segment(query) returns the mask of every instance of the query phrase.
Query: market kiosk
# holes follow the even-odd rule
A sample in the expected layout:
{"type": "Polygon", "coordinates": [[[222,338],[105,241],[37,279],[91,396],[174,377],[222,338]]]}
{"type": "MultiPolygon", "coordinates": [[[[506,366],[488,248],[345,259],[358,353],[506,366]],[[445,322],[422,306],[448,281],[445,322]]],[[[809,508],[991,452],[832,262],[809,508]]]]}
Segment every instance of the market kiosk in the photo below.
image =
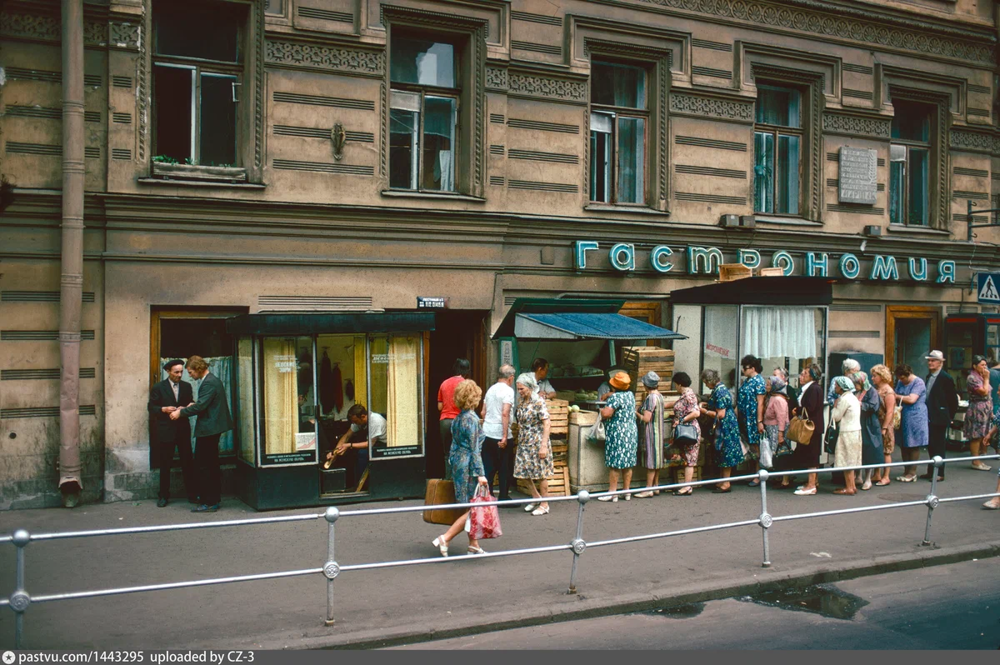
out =
{"type": "Polygon", "coordinates": [[[227,331],[237,340],[233,400],[237,433],[237,495],[246,503],[259,510],[340,503],[352,501],[423,496],[425,488],[424,425],[426,368],[425,338],[434,327],[433,313],[400,312],[390,313],[251,314],[228,319],[227,331]],[[336,454],[339,440],[370,443],[336,454]],[[367,415],[363,424],[351,419],[363,407],[367,415]]]}
{"type": "Polygon", "coordinates": [[[549,380],[557,391],[557,401],[550,403],[554,460],[557,474],[556,486],[566,491],[606,488],[607,480],[603,447],[586,441],[581,432],[598,419],[597,409],[604,403],[597,400],[597,388],[606,380],[608,369],[622,362],[622,349],[685,338],[671,330],[619,314],[626,300],[557,299],[517,299],[492,337],[500,343],[500,363],[512,364],[520,372],[528,372],[534,358],[542,357],[549,361],[549,380]],[[560,483],[558,479],[564,468],[567,479],[560,483]],[[566,413],[575,406],[581,410],[566,413]]]}

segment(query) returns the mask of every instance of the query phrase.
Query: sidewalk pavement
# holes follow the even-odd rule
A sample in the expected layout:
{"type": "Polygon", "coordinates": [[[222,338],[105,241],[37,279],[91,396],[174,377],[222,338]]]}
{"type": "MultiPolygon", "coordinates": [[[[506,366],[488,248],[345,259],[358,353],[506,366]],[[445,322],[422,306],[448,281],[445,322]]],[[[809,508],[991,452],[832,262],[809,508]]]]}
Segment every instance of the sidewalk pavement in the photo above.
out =
{"type": "MultiPolygon", "coordinates": [[[[326,580],[322,575],[36,604],[25,613],[25,648],[279,648],[364,647],[403,643],[548,622],[634,611],[745,594],[764,586],[802,585],[907,569],[1000,556],[1000,512],[982,511],[981,500],[940,505],[934,514],[930,547],[921,547],[927,512],[923,506],[775,523],[769,532],[772,568],[763,569],[761,528],[752,526],[590,549],[580,557],[576,595],[567,594],[572,556],[569,551],[341,573],[335,584],[335,626],[325,627],[326,580]]],[[[322,567],[326,560],[327,524],[322,518],[308,522],[36,542],[26,548],[27,590],[34,595],[322,567]]],[[[704,488],[687,498],[663,494],[652,499],[586,504],[583,538],[592,541],[753,519],[760,514],[759,490],[735,485],[732,494],[714,495],[704,488]]],[[[259,513],[228,497],[219,513],[195,516],[182,501],[159,510],[153,501],[87,505],[78,508],[13,511],[0,515],[0,534],[24,527],[35,533],[300,514],[323,514],[323,508],[259,513]]],[[[342,565],[438,556],[430,541],[445,528],[424,523],[418,513],[348,518],[351,509],[420,504],[406,501],[345,506],[336,530],[337,561],[342,565]]],[[[536,518],[515,507],[501,510],[504,538],[482,543],[487,552],[567,543],[575,536],[577,503],[553,503],[551,514],[536,518]]],[[[827,475],[818,496],[798,497],[787,491],[768,491],[768,511],[774,516],[924,499],[931,483],[899,483],[850,496],[835,496],[827,475]]],[[[937,494],[942,497],[991,493],[996,487],[996,474],[951,464],[937,494]]],[[[14,546],[0,544],[0,596],[9,597],[14,585],[14,546]]],[[[13,645],[13,612],[0,607],[0,646],[13,645]]],[[[464,553],[464,534],[453,540],[452,552],[464,553]]]]}

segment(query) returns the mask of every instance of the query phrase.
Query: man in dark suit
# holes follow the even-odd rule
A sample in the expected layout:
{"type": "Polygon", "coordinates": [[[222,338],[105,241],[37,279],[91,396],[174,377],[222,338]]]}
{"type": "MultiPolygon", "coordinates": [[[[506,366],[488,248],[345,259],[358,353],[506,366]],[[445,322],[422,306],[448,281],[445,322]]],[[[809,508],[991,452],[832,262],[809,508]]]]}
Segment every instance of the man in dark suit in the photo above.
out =
{"type": "MultiPolygon", "coordinates": [[[[946,457],[946,441],[947,431],[958,409],[958,398],[955,387],[954,381],[948,372],[942,371],[945,359],[941,351],[933,350],[925,358],[928,364],[929,372],[925,381],[926,389],[926,401],[929,425],[929,440],[928,453],[931,458],[935,456],[946,457]]],[[[929,481],[933,478],[934,466],[929,464],[927,472],[920,477],[929,481]]],[[[943,465],[938,472],[938,481],[944,481],[945,469],[943,465]]]]}
{"type": "Polygon", "coordinates": [[[197,402],[191,405],[172,412],[169,417],[174,420],[194,416],[198,416],[195,428],[196,444],[195,461],[198,477],[198,494],[202,503],[191,512],[214,512],[219,509],[221,502],[221,471],[219,467],[219,441],[222,434],[233,429],[233,424],[227,398],[222,381],[208,371],[208,365],[201,356],[190,356],[186,366],[191,379],[202,381],[197,402]]]}
{"type": "Polygon", "coordinates": [[[186,492],[191,502],[196,502],[196,487],[193,468],[190,425],[187,419],[172,420],[169,414],[193,402],[193,387],[181,380],[185,363],[180,360],[171,360],[163,368],[168,374],[168,379],[155,384],[150,393],[147,407],[150,419],[151,450],[159,470],[159,490],[157,506],[164,507],[168,504],[170,496],[170,474],[175,447],[178,449],[186,492]]]}

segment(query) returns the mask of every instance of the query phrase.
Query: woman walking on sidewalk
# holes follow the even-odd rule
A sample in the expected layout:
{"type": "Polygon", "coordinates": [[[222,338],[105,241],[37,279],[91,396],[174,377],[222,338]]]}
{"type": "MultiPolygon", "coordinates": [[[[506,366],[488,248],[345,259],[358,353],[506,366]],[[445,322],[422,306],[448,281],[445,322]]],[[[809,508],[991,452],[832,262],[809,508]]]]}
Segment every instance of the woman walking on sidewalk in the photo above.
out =
{"type": "MultiPolygon", "coordinates": [[[[882,446],[883,460],[886,465],[892,463],[892,456],[895,446],[895,438],[894,421],[896,405],[896,398],[892,386],[892,376],[888,367],[882,364],[871,367],[871,380],[878,392],[880,400],[880,407],[878,413],[882,438],[882,446]]],[[[876,486],[885,486],[891,483],[889,466],[875,470],[872,480],[876,486]]]]}
{"type": "MultiPolygon", "coordinates": [[[[712,369],[702,371],[701,380],[711,391],[709,401],[700,405],[701,410],[716,421],[716,432],[715,445],[718,465],[723,479],[729,478],[733,468],[743,462],[742,446],[740,442],[738,424],[731,393],[721,381],[718,372],[712,369]]],[[[728,493],[732,491],[728,479],[717,485],[712,493],[728,493]]]]}
{"type": "MultiPolygon", "coordinates": [[[[923,380],[913,374],[910,365],[902,364],[895,367],[895,374],[898,380],[895,389],[896,399],[902,403],[901,424],[899,430],[899,442],[904,463],[919,460],[921,448],[926,448],[929,442],[928,417],[926,402],[926,388],[923,380]]],[[[895,479],[901,482],[914,482],[916,478],[916,464],[904,467],[904,474],[895,479]]]]}
{"type": "MultiPolygon", "coordinates": [[[[991,387],[989,381],[989,371],[986,366],[985,356],[975,355],[972,360],[972,367],[967,376],[967,384],[969,399],[969,405],[964,418],[963,433],[964,437],[970,441],[970,451],[972,457],[988,453],[988,445],[984,445],[983,442],[990,429],[990,424],[992,417],[992,410],[991,387]]],[[[992,468],[979,460],[972,462],[972,468],[979,470],[987,471],[992,468]]]]}
{"type": "MultiPolygon", "coordinates": [[[[657,487],[660,483],[659,478],[660,469],[665,468],[664,441],[664,398],[658,390],[660,376],[651,370],[641,379],[648,392],[641,408],[640,416],[642,424],[642,437],[645,447],[644,459],[647,472],[647,488],[657,487]]],[[[652,491],[648,489],[636,494],[636,498],[647,498],[660,494],[659,490],[652,491]]]]}
{"type": "Polygon", "coordinates": [[[555,474],[549,438],[550,434],[550,419],[543,397],[538,394],[538,385],[534,373],[523,373],[516,379],[516,387],[519,397],[516,412],[516,421],[519,427],[514,472],[515,478],[527,480],[533,497],[538,501],[527,504],[523,510],[535,516],[545,515],[550,511],[547,501],[548,478],[555,474]]]}
{"type": "MultiPolygon", "coordinates": [[[[841,376],[834,381],[835,390],[838,396],[831,415],[832,422],[838,423],[838,437],[836,445],[834,465],[839,468],[857,466],[861,465],[862,456],[861,405],[854,393],[854,383],[849,377],[841,376]]],[[[839,495],[856,495],[855,471],[844,471],[845,487],[832,492],[839,495]]]]}
{"type": "MultiPolygon", "coordinates": [[[[489,489],[481,457],[481,449],[484,437],[481,431],[479,419],[475,411],[483,392],[474,381],[467,379],[456,385],[454,392],[454,404],[461,411],[451,422],[451,446],[449,458],[457,503],[469,503],[478,484],[489,489]]],[[[470,511],[466,510],[449,528],[447,532],[433,541],[433,545],[437,547],[443,556],[448,556],[448,543],[463,530],[470,511]]],[[[468,550],[468,554],[484,554],[478,542],[470,533],[468,550]]]]}
{"type": "MultiPolygon", "coordinates": [[[[600,411],[600,416],[606,420],[605,463],[609,470],[609,492],[617,491],[619,475],[623,475],[623,489],[630,489],[632,470],[637,461],[637,435],[635,394],[629,391],[630,377],[626,372],[619,372],[610,379],[611,392],[606,396],[605,405],[600,411]]],[[[606,495],[597,499],[603,502],[617,502],[619,497],[606,495]]],[[[624,496],[626,501],[631,500],[631,493],[624,496]]]]}

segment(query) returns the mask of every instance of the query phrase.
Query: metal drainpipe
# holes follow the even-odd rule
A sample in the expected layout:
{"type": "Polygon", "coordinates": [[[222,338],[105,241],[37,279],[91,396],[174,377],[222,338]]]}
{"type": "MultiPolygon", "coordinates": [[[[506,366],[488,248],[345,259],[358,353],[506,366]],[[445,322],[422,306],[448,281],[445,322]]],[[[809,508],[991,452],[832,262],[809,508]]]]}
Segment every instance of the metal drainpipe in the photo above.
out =
{"type": "Polygon", "coordinates": [[[60,297],[60,343],[61,365],[60,402],[60,485],[64,506],[72,508],[78,504],[82,483],[80,448],[79,380],[83,268],[84,190],[85,169],[84,156],[84,81],[83,0],[62,0],[62,84],[63,88],[62,185],[61,264],[60,297]]]}

